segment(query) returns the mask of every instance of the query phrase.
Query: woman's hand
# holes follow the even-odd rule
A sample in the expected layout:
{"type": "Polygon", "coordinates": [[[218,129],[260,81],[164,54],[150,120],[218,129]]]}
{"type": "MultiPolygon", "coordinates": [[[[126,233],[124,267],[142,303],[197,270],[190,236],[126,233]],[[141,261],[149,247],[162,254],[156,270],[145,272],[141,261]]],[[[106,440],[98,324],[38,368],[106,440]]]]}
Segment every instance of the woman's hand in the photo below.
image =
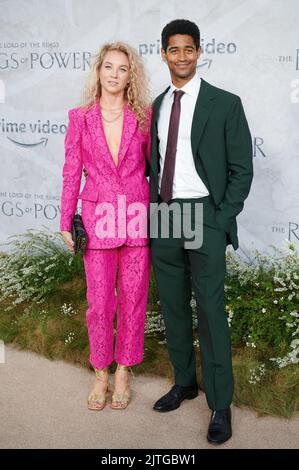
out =
{"type": "Polygon", "coordinates": [[[67,231],[61,231],[61,233],[68,249],[69,251],[74,252],[74,240],[73,242],[71,232],[67,231]]]}
{"type": "MultiPolygon", "coordinates": [[[[71,232],[67,231],[61,231],[61,233],[63,237],[65,243],[69,251],[74,252],[74,241],[73,243],[71,232]]],[[[88,175],[88,173],[84,167],[83,169],[83,173],[85,177],[86,179],[88,175]]]]}

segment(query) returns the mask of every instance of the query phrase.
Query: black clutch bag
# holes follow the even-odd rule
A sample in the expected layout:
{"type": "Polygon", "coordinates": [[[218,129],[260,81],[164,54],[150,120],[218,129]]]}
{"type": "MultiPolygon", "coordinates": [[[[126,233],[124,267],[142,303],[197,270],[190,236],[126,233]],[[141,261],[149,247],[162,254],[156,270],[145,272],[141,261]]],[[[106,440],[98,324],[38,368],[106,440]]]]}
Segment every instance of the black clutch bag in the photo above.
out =
{"type": "Polygon", "coordinates": [[[75,254],[76,254],[80,252],[84,255],[86,248],[88,237],[83,224],[82,217],[79,213],[75,214],[72,220],[72,238],[74,242],[74,250],[75,254]]]}

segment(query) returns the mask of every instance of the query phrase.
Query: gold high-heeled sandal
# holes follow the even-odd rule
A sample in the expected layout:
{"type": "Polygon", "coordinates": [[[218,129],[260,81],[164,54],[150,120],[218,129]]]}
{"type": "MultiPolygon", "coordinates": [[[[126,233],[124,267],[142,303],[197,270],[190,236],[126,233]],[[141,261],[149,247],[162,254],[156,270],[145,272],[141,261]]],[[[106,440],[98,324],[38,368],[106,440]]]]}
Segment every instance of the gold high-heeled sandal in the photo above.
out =
{"type": "MultiPolygon", "coordinates": [[[[111,408],[115,410],[124,409],[128,406],[131,396],[129,382],[128,380],[128,383],[123,393],[113,393],[112,398],[111,404],[111,408]]],[[[116,371],[116,372],[122,370],[127,370],[127,366],[123,366],[118,364],[116,371]]]]}
{"type": "Polygon", "coordinates": [[[105,392],[104,392],[100,394],[91,392],[87,400],[88,405],[88,409],[100,411],[101,410],[105,407],[106,403],[107,389],[108,391],[109,385],[109,376],[108,369],[106,368],[104,369],[93,369],[95,370],[96,378],[97,379],[101,381],[101,379],[107,379],[107,384],[105,392]]]}

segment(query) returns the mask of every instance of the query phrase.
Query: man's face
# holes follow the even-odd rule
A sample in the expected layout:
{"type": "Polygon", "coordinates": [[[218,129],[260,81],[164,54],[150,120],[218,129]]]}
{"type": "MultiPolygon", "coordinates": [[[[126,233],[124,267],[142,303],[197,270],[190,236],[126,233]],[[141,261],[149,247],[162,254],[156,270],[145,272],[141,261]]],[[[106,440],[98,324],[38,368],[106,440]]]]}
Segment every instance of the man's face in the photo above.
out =
{"type": "Polygon", "coordinates": [[[170,37],[168,43],[167,50],[161,49],[162,57],[167,62],[172,78],[177,79],[191,79],[196,71],[197,61],[200,55],[200,49],[196,51],[196,47],[193,40],[192,36],[185,34],[177,34],[170,37]]]}

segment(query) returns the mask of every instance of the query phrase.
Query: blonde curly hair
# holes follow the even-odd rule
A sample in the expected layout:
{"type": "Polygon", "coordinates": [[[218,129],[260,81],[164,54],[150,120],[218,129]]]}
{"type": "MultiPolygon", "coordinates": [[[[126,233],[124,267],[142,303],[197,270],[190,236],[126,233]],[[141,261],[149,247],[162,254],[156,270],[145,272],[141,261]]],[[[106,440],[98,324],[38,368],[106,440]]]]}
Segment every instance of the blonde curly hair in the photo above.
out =
{"type": "Polygon", "coordinates": [[[108,51],[119,51],[123,53],[127,56],[129,63],[129,69],[130,75],[129,84],[125,91],[125,97],[131,110],[133,111],[138,121],[140,128],[143,129],[146,127],[148,119],[148,108],[150,104],[148,82],[143,62],[136,49],[123,42],[114,42],[105,44],[96,55],[92,64],[83,93],[83,98],[81,106],[87,109],[94,104],[95,100],[101,96],[101,85],[99,77],[100,70],[105,56],[108,51]]]}

